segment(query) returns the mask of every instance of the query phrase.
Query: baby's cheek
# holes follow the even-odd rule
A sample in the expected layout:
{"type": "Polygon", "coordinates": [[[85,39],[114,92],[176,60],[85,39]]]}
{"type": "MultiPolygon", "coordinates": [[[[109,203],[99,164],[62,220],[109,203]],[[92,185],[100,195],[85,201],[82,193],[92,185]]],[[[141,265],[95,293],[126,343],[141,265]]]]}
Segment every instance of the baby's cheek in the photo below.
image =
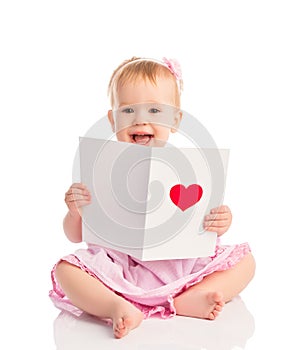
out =
{"type": "Polygon", "coordinates": [[[132,142],[130,137],[128,133],[123,131],[119,131],[121,132],[117,132],[116,135],[118,141],[125,142],[132,142]]]}
{"type": "Polygon", "coordinates": [[[170,128],[168,127],[163,127],[161,128],[160,126],[160,128],[156,130],[156,138],[157,138],[162,141],[167,141],[169,137],[170,133],[170,128]]]}

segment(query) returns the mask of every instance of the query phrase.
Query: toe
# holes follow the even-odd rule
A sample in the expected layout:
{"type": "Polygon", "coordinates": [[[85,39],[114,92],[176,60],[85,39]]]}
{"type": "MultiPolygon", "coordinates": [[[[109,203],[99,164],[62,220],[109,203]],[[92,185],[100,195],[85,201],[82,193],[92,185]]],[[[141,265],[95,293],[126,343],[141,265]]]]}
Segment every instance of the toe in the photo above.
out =
{"type": "Polygon", "coordinates": [[[114,330],[120,331],[121,330],[125,327],[124,322],[122,318],[120,318],[115,322],[114,326],[114,330]]]}
{"type": "Polygon", "coordinates": [[[121,331],[117,329],[115,329],[113,330],[115,338],[121,338],[121,331]]]}
{"type": "Polygon", "coordinates": [[[119,318],[115,324],[114,325],[114,329],[113,327],[114,334],[116,338],[122,338],[125,334],[125,326],[124,321],[121,317],[120,320],[119,318]]]}
{"type": "Polygon", "coordinates": [[[215,310],[214,309],[213,313],[215,319],[219,314],[219,312],[215,310]]]}
{"type": "Polygon", "coordinates": [[[208,319],[210,320],[214,320],[215,318],[214,312],[211,312],[209,315],[208,319]]]}
{"type": "Polygon", "coordinates": [[[215,306],[215,310],[219,312],[222,311],[222,306],[218,304],[215,306]]]}
{"type": "Polygon", "coordinates": [[[224,301],[220,301],[219,303],[218,301],[218,306],[219,304],[222,308],[225,304],[225,302],[224,301]]]}
{"type": "Polygon", "coordinates": [[[128,332],[129,331],[125,328],[121,328],[123,329],[115,329],[114,332],[114,336],[119,339],[120,338],[124,337],[128,332]]]}

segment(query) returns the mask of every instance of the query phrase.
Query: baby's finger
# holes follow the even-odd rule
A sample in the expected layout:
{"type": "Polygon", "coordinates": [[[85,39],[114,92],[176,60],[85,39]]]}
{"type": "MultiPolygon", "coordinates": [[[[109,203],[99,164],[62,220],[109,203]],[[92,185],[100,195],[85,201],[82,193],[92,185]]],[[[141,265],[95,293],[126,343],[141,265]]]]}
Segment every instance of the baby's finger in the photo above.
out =
{"type": "Polygon", "coordinates": [[[204,220],[206,221],[223,220],[227,220],[228,218],[228,214],[226,213],[222,213],[224,214],[209,214],[205,216],[204,220]]]}
{"type": "Polygon", "coordinates": [[[211,228],[209,227],[216,228],[220,228],[227,227],[228,225],[228,221],[226,220],[217,220],[219,221],[213,220],[215,221],[208,221],[204,222],[204,227],[207,228],[211,228]]]}
{"type": "Polygon", "coordinates": [[[87,200],[91,198],[90,194],[71,193],[70,194],[66,194],[65,199],[66,202],[72,202],[80,200],[87,200]]]}
{"type": "Polygon", "coordinates": [[[65,202],[67,206],[70,211],[78,210],[81,207],[85,205],[87,205],[91,203],[91,199],[90,197],[88,198],[79,199],[73,200],[66,200],[65,202]]]}
{"type": "Polygon", "coordinates": [[[86,189],[70,188],[65,194],[65,195],[78,194],[84,195],[88,195],[90,194],[88,190],[86,189]]]}
{"type": "Polygon", "coordinates": [[[74,183],[70,186],[69,190],[74,189],[76,189],[87,190],[87,186],[85,184],[81,183],[74,183]]]}
{"type": "Polygon", "coordinates": [[[230,211],[229,207],[226,205],[221,205],[221,206],[211,209],[210,213],[212,214],[225,213],[229,213],[230,211]]]}
{"type": "Polygon", "coordinates": [[[90,193],[86,187],[85,185],[81,184],[73,184],[65,194],[65,201],[67,196],[70,196],[74,194],[86,195],[86,196],[90,195],[90,193]]]}
{"type": "Polygon", "coordinates": [[[209,232],[213,232],[217,233],[218,236],[220,236],[226,232],[226,227],[206,227],[205,230],[209,232]]]}

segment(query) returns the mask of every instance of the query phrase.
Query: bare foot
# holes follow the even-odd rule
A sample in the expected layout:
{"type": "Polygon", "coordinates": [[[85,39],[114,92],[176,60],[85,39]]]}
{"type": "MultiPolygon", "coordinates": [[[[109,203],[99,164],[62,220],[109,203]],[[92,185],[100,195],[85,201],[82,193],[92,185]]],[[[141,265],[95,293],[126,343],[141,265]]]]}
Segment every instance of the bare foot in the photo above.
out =
{"type": "Polygon", "coordinates": [[[192,317],[214,320],[222,309],[224,305],[223,296],[220,292],[210,292],[205,290],[193,289],[189,289],[174,299],[174,302],[178,315],[192,317]]]}
{"type": "Polygon", "coordinates": [[[143,313],[133,305],[121,297],[117,304],[116,304],[112,319],[113,323],[113,328],[114,334],[116,338],[121,338],[128,334],[130,330],[131,330],[139,326],[143,319],[143,313]]]}

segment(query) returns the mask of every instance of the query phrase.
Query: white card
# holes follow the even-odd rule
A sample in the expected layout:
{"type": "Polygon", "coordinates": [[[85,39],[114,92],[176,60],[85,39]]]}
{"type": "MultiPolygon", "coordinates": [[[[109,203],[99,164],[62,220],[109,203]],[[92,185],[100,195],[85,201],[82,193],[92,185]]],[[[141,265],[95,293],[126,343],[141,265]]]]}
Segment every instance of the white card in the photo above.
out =
{"type": "Polygon", "coordinates": [[[225,180],[229,150],[164,147],[149,147],[128,143],[88,138],[80,138],[80,149],[81,181],[88,187],[92,197],[92,203],[83,208],[83,240],[89,243],[93,243],[123,252],[141,260],[156,260],[190,258],[210,256],[214,253],[217,233],[203,231],[202,225],[204,216],[213,208],[222,204],[225,185],[225,180]]]}

